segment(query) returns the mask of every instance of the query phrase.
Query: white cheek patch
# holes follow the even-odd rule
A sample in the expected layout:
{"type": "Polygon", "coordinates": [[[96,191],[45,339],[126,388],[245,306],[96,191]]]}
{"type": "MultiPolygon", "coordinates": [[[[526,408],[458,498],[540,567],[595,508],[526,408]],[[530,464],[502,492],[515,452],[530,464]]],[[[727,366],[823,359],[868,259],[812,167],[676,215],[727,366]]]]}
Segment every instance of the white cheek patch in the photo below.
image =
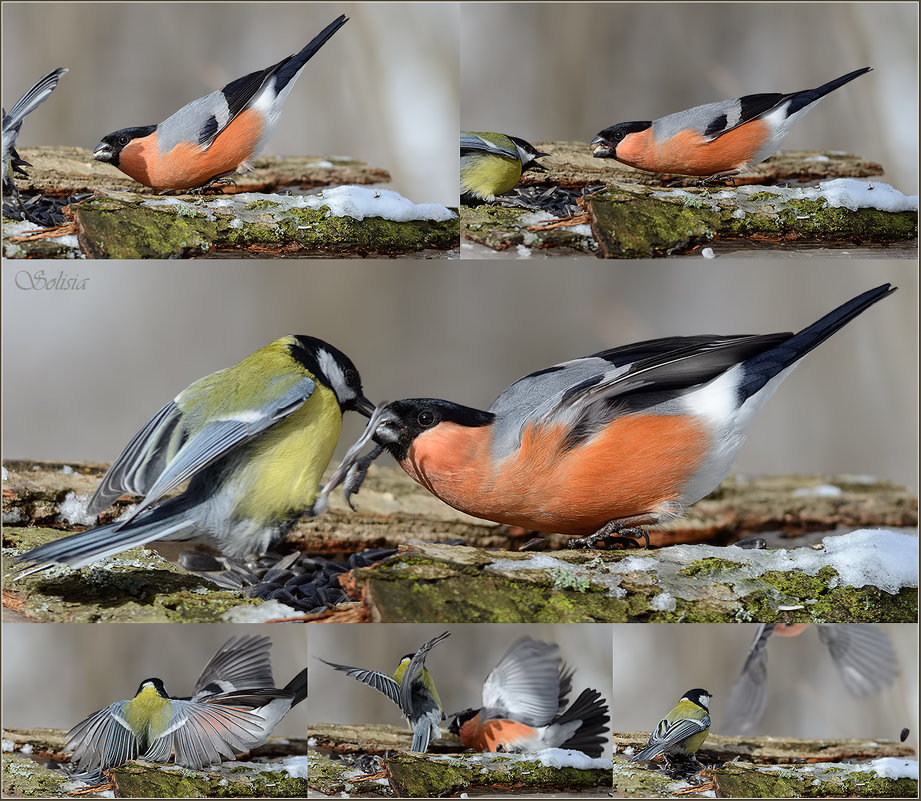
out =
{"type": "Polygon", "coordinates": [[[333,355],[323,349],[317,350],[317,360],[320,367],[337,397],[341,403],[346,401],[355,397],[355,394],[347,384],[343,370],[333,355]]]}

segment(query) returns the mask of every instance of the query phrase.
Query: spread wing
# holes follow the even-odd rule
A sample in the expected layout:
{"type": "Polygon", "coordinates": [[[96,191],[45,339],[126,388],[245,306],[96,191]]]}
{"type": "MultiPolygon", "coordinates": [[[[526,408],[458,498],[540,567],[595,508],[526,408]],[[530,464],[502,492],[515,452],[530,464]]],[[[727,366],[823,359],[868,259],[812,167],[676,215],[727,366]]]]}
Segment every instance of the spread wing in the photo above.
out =
{"type": "Polygon", "coordinates": [[[130,702],[122,700],[94,713],[73,727],[68,733],[63,752],[72,751],[71,762],[78,769],[80,778],[90,780],[101,775],[102,771],[118,766],[138,757],[140,750],[140,745],[125,717],[124,707],[130,702]]]}
{"type": "Polygon", "coordinates": [[[763,717],[767,703],[767,643],[777,624],[762,624],[758,628],[741,672],[731,690],[728,698],[721,731],[727,734],[747,734],[755,731],[763,717]]]}
{"type": "Polygon", "coordinates": [[[146,496],[131,517],[121,522],[119,528],[162,498],[169,492],[236,448],[301,407],[314,391],[315,383],[305,376],[293,374],[278,376],[263,387],[260,393],[244,402],[235,385],[226,387],[226,399],[216,405],[216,401],[225,391],[221,383],[228,371],[221,371],[198,381],[161,409],[132,439],[104,477],[87,508],[88,513],[96,514],[124,493],[146,496]]]}
{"type": "Polygon", "coordinates": [[[396,705],[401,707],[400,700],[400,686],[392,676],[377,671],[342,665],[333,663],[320,659],[324,663],[369,686],[385,695],[396,705]]]}
{"type": "Polygon", "coordinates": [[[149,761],[162,763],[168,761],[172,753],[177,765],[198,769],[227,760],[233,760],[237,755],[263,743],[268,735],[265,720],[251,710],[267,703],[286,691],[272,689],[242,693],[230,693],[210,698],[203,702],[172,700],[172,717],[168,728],[150,743],[142,758],[149,761]]]}
{"type": "Polygon", "coordinates": [[[864,697],[878,692],[893,682],[898,674],[897,657],[891,641],[882,630],[871,624],[823,624],[818,626],[818,633],[821,640],[827,647],[848,690],[856,697],[864,697]]]}
{"type": "Polygon", "coordinates": [[[422,645],[414,654],[401,679],[399,687],[399,706],[408,717],[413,718],[416,711],[413,695],[413,686],[421,677],[427,654],[433,646],[450,636],[450,632],[444,632],[422,645]]]}
{"type": "MultiPolygon", "coordinates": [[[[481,720],[506,717],[533,727],[549,725],[560,709],[562,664],[558,646],[527,638],[523,638],[513,645],[492,670],[483,685],[481,720]]],[[[568,689],[571,689],[571,672],[568,676],[568,689]]]]}
{"type": "Polygon", "coordinates": [[[195,685],[191,700],[197,701],[207,696],[225,693],[235,690],[274,687],[274,682],[269,653],[272,644],[268,637],[256,635],[240,635],[231,638],[217,651],[203,670],[195,685]]]}

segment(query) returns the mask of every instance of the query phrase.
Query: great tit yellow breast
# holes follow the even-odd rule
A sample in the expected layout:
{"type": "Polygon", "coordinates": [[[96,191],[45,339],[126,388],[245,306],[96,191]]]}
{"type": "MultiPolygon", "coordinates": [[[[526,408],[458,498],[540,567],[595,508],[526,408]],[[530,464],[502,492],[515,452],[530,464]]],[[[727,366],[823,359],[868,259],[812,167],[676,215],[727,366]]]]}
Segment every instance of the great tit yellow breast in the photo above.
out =
{"type": "Polygon", "coordinates": [[[170,699],[163,697],[152,684],[145,684],[139,692],[126,708],[126,720],[135,736],[146,750],[149,743],[168,728],[172,715],[172,707],[170,699]]]}
{"type": "Polygon", "coordinates": [[[521,162],[516,158],[506,158],[488,153],[475,153],[464,155],[461,160],[460,179],[462,193],[470,193],[482,199],[489,199],[508,191],[516,185],[521,176],[521,162]]]}
{"type": "Polygon", "coordinates": [[[236,512],[244,517],[264,518],[266,510],[270,509],[281,515],[287,512],[299,512],[311,506],[317,497],[322,476],[333,455],[341,430],[342,418],[341,409],[334,392],[318,382],[314,392],[299,409],[268,429],[249,446],[240,457],[248,460],[240,476],[243,493],[236,512]]]}

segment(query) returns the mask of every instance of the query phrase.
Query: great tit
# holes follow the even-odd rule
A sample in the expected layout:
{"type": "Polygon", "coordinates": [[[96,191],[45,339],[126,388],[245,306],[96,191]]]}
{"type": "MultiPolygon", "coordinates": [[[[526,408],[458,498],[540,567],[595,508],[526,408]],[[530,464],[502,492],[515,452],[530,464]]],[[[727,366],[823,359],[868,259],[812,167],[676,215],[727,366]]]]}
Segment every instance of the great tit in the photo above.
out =
{"type": "Polygon", "coordinates": [[[99,559],[156,540],[204,539],[229,557],[243,560],[261,555],[284,536],[303,513],[318,514],[325,508],[325,496],[317,503],[320,479],[336,447],[344,411],[353,410],[369,416],[374,405],[363,395],[360,376],[351,359],[330,344],[310,336],[285,336],[230,367],[198,380],[170,401],[136,434],[106,474],[87,507],[88,514],[99,513],[124,493],[146,496],[125,520],[95,528],[38,547],[20,556],[20,563],[39,565],[23,575],[59,562],[79,568],[99,559]],[[188,481],[188,487],[181,495],[159,503],[167,493],[188,481]]]}
{"type": "Polygon", "coordinates": [[[460,180],[462,201],[471,206],[478,201],[491,201],[516,186],[523,172],[529,169],[546,170],[536,159],[547,156],[525,140],[516,137],[490,132],[462,132],[460,140],[460,180]]]}
{"type": "Polygon", "coordinates": [[[393,676],[377,671],[337,664],[320,659],[324,663],[381,692],[397,705],[413,731],[411,750],[415,752],[426,752],[431,740],[441,739],[439,724],[444,718],[441,703],[433,680],[424,663],[428,650],[449,636],[451,632],[444,632],[421,646],[416,652],[405,655],[401,660],[393,676]]]}
{"type": "Polygon", "coordinates": [[[513,644],[488,675],[482,689],[482,708],[466,710],[455,715],[448,730],[458,735],[463,745],[480,751],[503,752],[536,752],[548,747],[578,750],[593,758],[601,757],[609,718],[607,706],[595,689],[585,689],[567,710],[573,672],[562,661],[558,645],[525,638],[513,644]]]}
{"type": "Polygon", "coordinates": [[[686,692],[673,709],[660,721],[648,740],[647,747],[631,757],[630,762],[651,761],[659,754],[664,754],[668,763],[669,756],[696,762],[694,755],[703,744],[707,737],[711,721],[709,713],[709,700],[713,695],[707,691],[699,688],[686,692]]]}
{"type": "MultiPolygon", "coordinates": [[[[897,658],[892,643],[884,632],[871,624],[816,624],[818,636],[828,650],[845,686],[851,695],[859,698],[875,694],[894,681],[898,673],[897,658]]],[[[740,735],[755,732],[762,719],[768,702],[767,671],[767,644],[773,633],[782,636],[797,636],[807,628],[809,624],[760,624],[739,677],[728,695],[721,733],[740,735]]]]}
{"type": "Polygon", "coordinates": [[[150,762],[167,763],[172,755],[176,765],[196,769],[202,769],[262,745],[279,722],[291,708],[307,697],[307,669],[302,670],[283,689],[275,688],[268,653],[271,644],[267,637],[246,635],[230,639],[210,660],[195,685],[192,696],[183,698],[169,696],[160,678],[144,679],[133,698],[116,702],[81,721],[68,733],[64,753],[72,752],[71,762],[81,780],[91,782],[98,780],[104,771],[139,757],[150,762]]]}

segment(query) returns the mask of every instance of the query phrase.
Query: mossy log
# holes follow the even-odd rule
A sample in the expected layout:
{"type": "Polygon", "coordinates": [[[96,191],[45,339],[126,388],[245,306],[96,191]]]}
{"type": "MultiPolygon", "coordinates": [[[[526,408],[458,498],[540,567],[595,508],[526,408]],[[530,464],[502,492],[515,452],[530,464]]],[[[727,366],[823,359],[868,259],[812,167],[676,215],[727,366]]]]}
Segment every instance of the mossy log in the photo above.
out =
{"type": "MultiPolygon", "coordinates": [[[[301,797],[307,795],[307,780],[282,769],[277,763],[230,762],[204,771],[134,761],[109,771],[112,784],[108,788],[116,797],[139,798],[276,798],[301,797]]],[[[67,773],[54,767],[54,763],[65,763],[67,758],[61,751],[67,739],[64,730],[46,729],[3,729],[4,748],[2,772],[4,795],[24,797],[64,797],[84,786],[72,780],[67,773]]],[[[300,738],[271,738],[267,744],[249,753],[245,758],[304,757],[307,753],[307,740],[300,738]]],[[[99,797],[98,793],[82,794],[78,797],[99,797]]]]}
{"type": "Polygon", "coordinates": [[[585,197],[581,204],[586,212],[560,226],[538,222],[532,210],[483,205],[462,208],[462,230],[465,238],[500,251],[520,245],[541,249],[567,248],[608,258],[643,258],[685,253],[716,240],[736,240],[747,243],[850,245],[857,243],[881,244],[914,242],[918,236],[917,213],[827,207],[826,201],[788,198],[767,187],[786,181],[815,181],[846,177],[860,178],[882,174],[882,166],[844,153],[790,152],[778,154],[735,181],[744,188],[696,187],[694,178],[657,176],[607,159],[594,159],[585,143],[556,142],[538,145],[551,155],[544,160],[549,172],[523,174],[521,185],[555,186],[573,189],[604,184],[608,189],[585,197]],[[755,192],[752,185],[766,188],[755,192]]]}
{"type": "Polygon", "coordinates": [[[410,753],[411,733],[408,729],[383,725],[352,726],[337,724],[311,724],[308,728],[311,740],[320,751],[309,756],[310,789],[329,795],[344,793],[363,795],[385,795],[389,797],[432,797],[455,796],[459,793],[487,789],[524,794],[553,791],[578,790],[581,795],[606,797],[611,787],[611,768],[555,767],[542,763],[532,755],[480,754],[465,753],[457,738],[445,732],[442,739],[434,741],[426,755],[410,753]],[[381,755],[380,770],[370,775],[357,769],[350,755],[381,755]],[[339,756],[334,759],[329,757],[330,752],[339,756]]]}
{"type": "MultiPolygon", "coordinates": [[[[328,208],[291,208],[282,196],[271,194],[283,187],[303,189],[335,185],[377,183],[391,179],[386,172],[351,159],[310,157],[264,157],[256,159],[254,171],[234,177],[236,186],[217,197],[188,195],[163,199],[110,166],[93,161],[90,152],[77,148],[42,148],[23,155],[35,165],[20,188],[58,197],[91,191],[95,197],[67,207],[71,223],[45,233],[71,236],[70,240],[9,236],[13,226],[4,226],[4,255],[10,258],[22,257],[159,258],[191,257],[205,255],[279,257],[393,255],[426,251],[441,252],[457,248],[459,241],[459,218],[438,222],[428,220],[398,222],[370,216],[362,220],[327,215],[328,208]]],[[[16,223],[17,230],[31,226],[16,223]]]]}
{"type": "MultiPolygon", "coordinates": [[[[398,469],[374,466],[355,501],[359,513],[348,511],[340,494],[333,494],[330,513],[300,522],[290,535],[288,546],[333,558],[367,548],[407,546],[397,556],[374,567],[350,572],[346,581],[357,602],[322,616],[325,621],[389,620],[462,622],[565,621],[776,621],[779,606],[802,606],[779,614],[783,620],[902,622],[917,617],[916,593],[907,589],[893,596],[875,588],[828,587],[835,577],[830,567],[818,576],[767,574],[757,580],[736,581],[730,568],[704,552],[694,575],[669,576],[657,569],[669,551],[613,552],[559,551],[546,568],[531,569],[534,553],[514,551],[533,533],[476,520],[446,506],[398,469]],[[649,559],[650,570],[611,575],[620,561],[633,555],[649,559]],[[652,603],[664,593],[674,597],[674,608],[656,609],[652,603]],[[501,559],[518,560],[508,563],[499,571],[490,566],[501,559]],[[469,547],[437,544],[460,539],[469,547]],[[679,597],[694,586],[696,598],[679,597]]],[[[653,545],[708,542],[724,545],[751,534],[781,529],[789,536],[807,531],[832,531],[839,527],[916,527],[918,499],[906,488],[849,477],[809,476],[753,480],[731,479],[667,531],[651,532],[653,545]],[[828,484],[839,488],[837,493],[817,491],[828,484]]],[[[31,620],[93,620],[218,621],[234,606],[260,603],[215,588],[208,582],[186,573],[141,547],[81,571],[58,568],[5,585],[4,605],[31,620]]],[[[90,498],[106,465],[9,461],[3,487],[4,545],[8,556],[83,527],[61,519],[61,505],[90,498]]],[[[130,501],[125,497],[98,518],[102,524],[123,513],[130,501]]],[[[548,534],[548,547],[561,548],[569,538],[548,534]]],[[[785,538],[773,535],[772,544],[786,544],[785,538]]]]}
{"type": "MultiPolygon", "coordinates": [[[[718,797],[758,798],[767,797],[918,797],[918,780],[909,778],[893,779],[879,775],[870,761],[884,759],[910,760],[915,756],[912,748],[891,741],[851,740],[809,740],[793,738],[765,737],[738,738],[711,734],[697,756],[706,767],[700,772],[681,778],[671,776],[648,764],[630,763],[628,757],[617,753],[614,758],[614,791],[617,796],[636,798],[651,797],[686,797],[696,791],[714,791],[718,797]]],[[[647,743],[648,733],[614,733],[615,752],[629,746],[635,753],[647,743]]]]}

